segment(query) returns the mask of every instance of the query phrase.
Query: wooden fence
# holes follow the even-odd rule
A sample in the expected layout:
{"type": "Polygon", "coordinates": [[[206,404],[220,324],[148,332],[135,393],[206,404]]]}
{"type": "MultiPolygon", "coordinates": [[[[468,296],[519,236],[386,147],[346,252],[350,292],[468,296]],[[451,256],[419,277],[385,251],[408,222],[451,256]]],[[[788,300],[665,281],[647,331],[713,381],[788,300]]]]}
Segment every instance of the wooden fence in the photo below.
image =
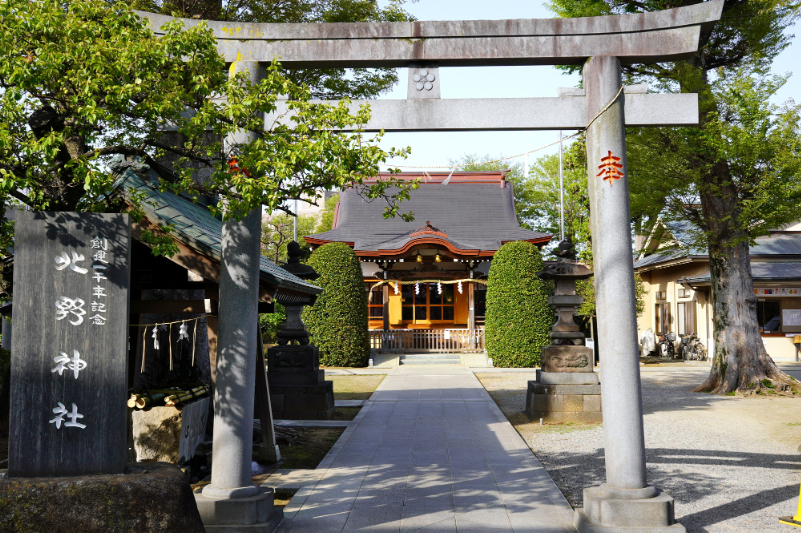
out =
{"type": "Polygon", "coordinates": [[[485,343],[484,327],[473,330],[461,329],[413,330],[409,329],[377,330],[370,330],[370,340],[371,348],[383,353],[411,353],[434,352],[484,352],[485,343]]]}

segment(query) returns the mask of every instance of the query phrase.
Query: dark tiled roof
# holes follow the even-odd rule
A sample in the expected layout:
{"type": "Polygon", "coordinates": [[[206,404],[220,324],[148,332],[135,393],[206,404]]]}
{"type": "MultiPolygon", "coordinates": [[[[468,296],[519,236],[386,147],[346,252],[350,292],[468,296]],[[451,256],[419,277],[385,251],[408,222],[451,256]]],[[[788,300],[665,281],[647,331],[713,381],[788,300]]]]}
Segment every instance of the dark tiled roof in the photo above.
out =
{"type": "MultiPolygon", "coordinates": [[[[167,192],[162,192],[146,183],[132,170],[128,169],[120,177],[114,185],[124,187],[126,191],[135,190],[145,194],[143,207],[148,217],[154,222],[165,225],[170,224],[175,228],[172,234],[176,239],[219,262],[221,253],[221,236],[222,222],[212,216],[209,210],[183,197],[167,192]]],[[[262,256],[260,265],[262,282],[272,286],[308,294],[319,294],[322,289],[293,275],[262,256]]]]}
{"type": "Polygon", "coordinates": [[[756,244],[750,247],[750,255],[801,255],[801,235],[795,234],[774,234],[774,235],[755,238],[756,244]]]}
{"type": "Polygon", "coordinates": [[[678,249],[663,253],[655,253],[644,257],[634,262],[634,269],[658,264],[686,257],[688,257],[687,251],[683,249],[678,249]]]}
{"type": "MultiPolygon", "coordinates": [[[[784,256],[801,255],[801,234],[785,234],[777,233],[772,235],[755,238],[755,244],[749,247],[750,256],[784,256]]],[[[683,257],[707,257],[707,251],[695,248],[687,249],[675,249],[662,253],[657,252],[639,259],[634,263],[634,268],[640,268],[670,261],[683,257]]],[[[752,267],[758,263],[752,261],[752,267]]]]}
{"type": "Polygon", "coordinates": [[[401,212],[414,212],[414,222],[405,222],[399,217],[385,219],[383,215],[385,204],[379,200],[366,201],[352,188],[341,193],[338,226],[330,231],[309,237],[330,242],[352,242],[356,251],[394,250],[402,247],[414,238],[409,235],[429,221],[447,235],[447,240],[457,248],[484,251],[496,251],[503,242],[522,240],[547,240],[550,235],[521,228],[517,221],[514,208],[512,186],[508,182],[504,188],[496,183],[421,183],[419,189],[411,192],[411,199],[400,203],[401,212]]]}
{"type": "Polygon", "coordinates": [[[686,249],[687,254],[692,256],[707,255],[707,251],[705,248],[694,246],[694,239],[692,235],[693,231],[691,223],[687,221],[672,221],[667,224],[668,230],[672,233],[680,245],[686,249]]]}
{"type": "MultiPolygon", "coordinates": [[[[752,275],[755,282],[766,281],[793,281],[797,280],[801,281],[801,262],[758,262],[752,261],[751,264],[752,275]]],[[[710,272],[685,279],[691,283],[709,283],[711,280],[710,272]]]]}
{"type": "Polygon", "coordinates": [[[697,247],[691,245],[693,240],[691,236],[692,229],[690,223],[685,221],[671,221],[663,224],[666,229],[675,239],[675,245],[662,250],[658,250],[651,254],[643,257],[635,261],[634,268],[641,268],[667,262],[686,257],[703,257],[707,255],[707,250],[697,247]]]}

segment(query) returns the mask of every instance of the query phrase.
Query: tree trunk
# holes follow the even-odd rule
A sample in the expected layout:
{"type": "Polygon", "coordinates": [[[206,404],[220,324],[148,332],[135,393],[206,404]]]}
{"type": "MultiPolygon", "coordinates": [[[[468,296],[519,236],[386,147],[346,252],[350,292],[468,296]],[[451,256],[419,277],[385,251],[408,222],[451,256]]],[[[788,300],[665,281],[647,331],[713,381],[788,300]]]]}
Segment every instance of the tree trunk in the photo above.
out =
{"type": "Polygon", "coordinates": [[[801,387],[798,381],[778,369],[766,350],[761,338],[757,317],[757,298],[754,292],[749,255],[749,245],[746,232],[734,229],[737,211],[736,200],[725,194],[702,194],[702,206],[705,212],[706,220],[710,223],[709,254],[712,291],[714,350],[709,377],[693,391],[723,394],[735,391],[743,393],[771,393],[794,390],[801,393],[801,387]]]}

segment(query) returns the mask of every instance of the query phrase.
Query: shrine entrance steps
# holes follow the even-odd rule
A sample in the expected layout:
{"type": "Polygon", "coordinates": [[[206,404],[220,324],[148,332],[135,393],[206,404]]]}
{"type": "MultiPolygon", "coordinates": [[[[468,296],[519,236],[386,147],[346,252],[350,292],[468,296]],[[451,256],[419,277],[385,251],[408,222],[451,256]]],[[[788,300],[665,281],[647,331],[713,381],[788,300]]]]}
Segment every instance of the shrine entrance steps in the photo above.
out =
{"type": "Polygon", "coordinates": [[[424,353],[422,354],[400,354],[399,361],[399,365],[462,365],[461,356],[457,353],[424,353]]]}
{"type": "Polygon", "coordinates": [[[266,481],[267,486],[290,486],[299,489],[286,507],[278,533],[354,533],[358,532],[437,533],[574,533],[572,509],[543,467],[470,370],[459,366],[421,366],[398,366],[392,369],[316,470],[306,479],[266,481]]]}

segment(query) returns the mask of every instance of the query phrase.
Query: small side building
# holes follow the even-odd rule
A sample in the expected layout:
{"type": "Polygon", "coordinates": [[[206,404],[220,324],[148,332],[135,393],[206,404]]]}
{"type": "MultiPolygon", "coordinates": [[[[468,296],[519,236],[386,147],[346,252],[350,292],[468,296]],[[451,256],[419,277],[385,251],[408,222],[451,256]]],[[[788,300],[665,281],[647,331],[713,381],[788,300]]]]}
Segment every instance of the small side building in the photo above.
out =
{"type": "MultiPolygon", "coordinates": [[[[351,246],[361,261],[369,310],[369,324],[372,348],[386,352],[439,352],[484,351],[483,327],[485,310],[486,280],[492,258],[503,243],[514,241],[528,241],[542,248],[550,241],[551,235],[525,229],[520,226],[515,213],[512,184],[506,180],[506,172],[411,173],[393,175],[402,180],[420,180],[420,188],[411,192],[411,198],[401,203],[401,211],[414,213],[415,221],[407,223],[399,217],[385,219],[383,215],[385,204],[379,200],[367,201],[353,188],[341,192],[332,231],[305,237],[312,248],[331,242],[343,242],[351,246]]],[[[390,174],[382,173],[376,179],[386,179],[390,174]]]]}
{"type": "MultiPolygon", "coordinates": [[[[639,334],[650,328],[657,334],[672,332],[683,335],[695,333],[704,344],[710,354],[714,351],[711,281],[708,252],[704,249],[698,249],[688,245],[688,226],[681,224],[669,224],[656,229],[669,232],[664,238],[648,240],[667,244],[661,248],[646,241],[634,266],[644,282],[645,290],[645,309],[638,321],[639,334]]],[[[796,223],[757,238],[749,250],[751,267],[757,304],[757,317],[766,351],[776,361],[799,361],[794,341],[796,336],[801,334],[801,223],[796,223]]]]}

